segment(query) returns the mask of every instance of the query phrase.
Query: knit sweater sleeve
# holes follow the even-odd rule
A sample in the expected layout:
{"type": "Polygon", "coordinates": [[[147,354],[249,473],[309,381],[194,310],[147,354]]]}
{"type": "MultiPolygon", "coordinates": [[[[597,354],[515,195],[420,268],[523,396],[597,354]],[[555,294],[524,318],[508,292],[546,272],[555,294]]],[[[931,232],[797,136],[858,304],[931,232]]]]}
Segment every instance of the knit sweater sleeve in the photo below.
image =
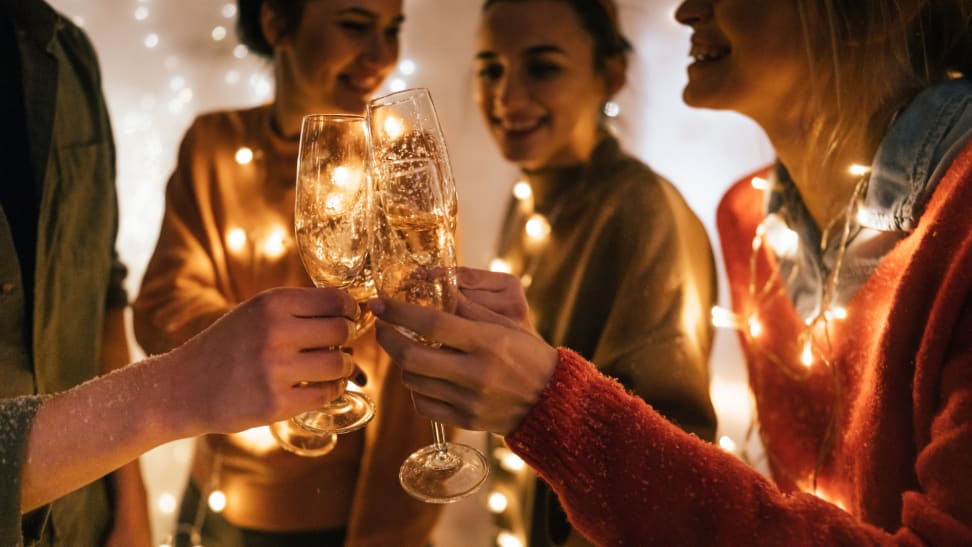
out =
{"type": "MultiPolygon", "coordinates": [[[[620,384],[598,373],[590,363],[571,351],[560,348],[558,366],[540,399],[517,429],[507,439],[507,444],[544,478],[558,494],[573,525],[595,543],[607,545],[858,545],[893,542],[889,535],[858,520],[837,507],[806,493],[786,494],[735,457],[684,432],[665,420],[641,399],[626,392],[620,384]]],[[[917,538],[905,530],[898,538],[905,544],[918,544],[917,538]]]]}
{"type": "Polygon", "coordinates": [[[0,545],[19,545],[23,544],[21,521],[21,478],[27,447],[27,441],[33,419],[43,400],[41,396],[25,396],[0,400],[0,461],[0,482],[3,486],[0,490],[0,545]]]}

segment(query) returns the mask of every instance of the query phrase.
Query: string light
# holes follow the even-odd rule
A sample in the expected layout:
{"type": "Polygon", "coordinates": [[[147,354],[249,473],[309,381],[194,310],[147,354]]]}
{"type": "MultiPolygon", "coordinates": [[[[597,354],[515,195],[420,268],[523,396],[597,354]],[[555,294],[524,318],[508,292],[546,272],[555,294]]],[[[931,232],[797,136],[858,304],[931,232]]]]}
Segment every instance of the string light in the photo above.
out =
{"type": "Polygon", "coordinates": [[[737,329],[741,328],[739,317],[731,311],[725,308],[718,306],[713,306],[710,311],[711,321],[712,325],[718,328],[722,328],[737,329]]]}
{"type": "Polygon", "coordinates": [[[494,452],[494,456],[500,463],[501,468],[509,472],[518,472],[524,470],[526,466],[525,462],[519,457],[507,448],[499,447],[494,452]]]}
{"type": "Polygon", "coordinates": [[[415,62],[409,59],[404,59],[399,63],[398,68],[399,72],[404,75],[411,75],[416,72],[417,66],[415,62]]]}
{"type": "Polygon", "coordinates": [[[211,30],[211,36],[214,41],[221,41],[226,38],[227,34],[227,30],[223,25],[218,25],[211,30]]]}
{"type": "Polygon", "coordinates": [[[847,318],[847,310],[842,307],[838,306],[830,309],[830,316],[835,319],[842,320],[847,318]]]}
{"type": "Polygon", "coordinates": [[[868,166],[857,164],[852,164],[849,169],[850,174],[857,176],[863,176],[871,172],[871,168],[868,166]]]}
{"type": "Polygon", "coordinates": [[[170,514],[174,513],[177,507],[177,500],[173,494],[166,492],[160,495],[158,499],[158,507],[161,513],[166,514],[170,514]]]}
{"type": "Polygon", "coordinates": [[[759,190],[764,191],[770,189],[770,184],[766,179],[761,177],[756,176],[751,179],[751,184],[753,188],[759,190]]]}
{"type": "Polygon", "coordinates": [[[735,453],[736,449],[736,444],[734,440],[728,436],[721,436],[718,442],[719,446],[725,451],[731,453],[735,453]]]}
{"type": "Polygon", "coordinates": [[[138,21],[142,21],[148,18],[150,11],[147,6],[140,6],[135,9],[134,18],[138,21]]]}
{"type": "Polygon", "coordinates": [[[513,193],[514,197],[518,200],[523,201],[530,199],[533,195],[532,188],[528,182],[521,180],[515,183],[513,187],[513,193]]]}
{"type": "Polygon", "coordinates": [[[210,494],[207,501],[210,509],[215,513],[222,513],[227,504],[227,498],[224,492],[219,489],[215,489],[210,494]]]}
{"type": "Polygon", "coordinates": [[[497,536],[496,543],[497,547],[523,547],[523,542],[515,535],[511,532],[507,531],[501,531],[497,536]]]}
{"type": "Polygon", "coordinates": [[[159,43],[159,39],[158,35],[154,33],[149,33],[144,39],[144,44],[146,48],[152,49],[156,47],[159,43]]]}
{"type": "Polygon", "coordinates": [[[511,264],[507,261],[501,258],[494,258],[489,265],[489,270],[493,272],[506,273],[512,273],[512,269],[511,264]]]}
{"type": "Polygon", "coordinates": [[[758,338],[762,334],[763,330],[762,324],[756,316],[755,314],[750,316],[747,320],[747,324],[749,333],[752,338],[758,338]]]}
{"type": "Polygon", "coordinates": [[[392,78],[389,83],[389,87],[390,91],[395,92],[404,91],[407,87],[407,83],[404,79],[398,78],[392,78]]]}
{"type": "Polygon", "coordinates": [[[609,101],[604,104],[603,109],[604,115],[610,118],[614,118],[620,115],[620,105],[613,101],[609,101]]]}
{"type": "Polygon", "coordinates": [[[551,231],[551,227],[545,216],[535,212],[528,220],[525,225],[525,231],[528,237],[535,241],[543,241],[548,237],[551,231]]]}
{"type": "Polygon", "coordinates": [[[814,357],[812,349],[812,342],[809,336],[808,337],[804,344],[803,349],[801,353],[800,360],[804,366],[809,367],[813,365],[814,361],[814,357]]]}
{"type": "Polygon", "coordinates": [[[235,154],[235,160],[238,164],[242,165],[249,164],[253,160],[254,154],[250,148],[246,147],[240,147],[235,154]]]}
{"type": "Polygon", "coordinates": [[[502,492],[494,491],[488,496],[487,505],[490,511],[495,514],[500,514],[506,511],[508,504],[508,499],[502,492]]]}

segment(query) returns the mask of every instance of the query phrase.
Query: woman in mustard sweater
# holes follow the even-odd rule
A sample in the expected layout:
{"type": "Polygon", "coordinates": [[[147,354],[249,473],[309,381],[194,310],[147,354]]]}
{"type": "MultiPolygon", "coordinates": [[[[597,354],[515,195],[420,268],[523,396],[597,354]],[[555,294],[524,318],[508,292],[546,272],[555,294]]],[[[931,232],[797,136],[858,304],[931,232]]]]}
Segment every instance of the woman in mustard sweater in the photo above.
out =
{"type": "MultiPolygon", "coordinates": [[[[399,51],[398,33],[403,21],[402,0],[240,0],[238,27],[243,44],[272,62],[276,91],[272,103],[254,108],[201,114],[187,131],[166,194],[166,207],[160,236],[134,306],[135,336],[148,353],[157,353],[175,347],[250,296],[270,286],[311,286],[292,239],[298,143],[302,116],[312,113],[363,113],[367,101],[394,67],[399,51]]],[[[282,450],[264,430],[254,443],[253,435],[205,436],[197,443],[186,497],[180,512],[180,541],[187,540],[202,518],[203,542],[206,546],[269,545],[424,545],[438,516],[438,508],[413,500],[398,486],[397,471],[402,459],[429,440],[428,421],[414,413],[408,392],[400,384],[369,329],[354,342],[354,359],[369,377],[364,391],[377,403],[377,417],[363,430],[341,435],[333,451],[318,457],[302,457],[282,450]],[[222,514],[205,510],[211,489],[224,491],[227,502],[222,514]]]]}
{"type": "Polygon", "coordinates": [[[402,365],[420,411],[439,421],[506,434],[507,444],[555,488],[576,528],[596,543],[610,545],[972,545],[972,215],[972,80],[972,5],[966,0],[803,0],[684,0],[675,17],[692,29],[690,74],[683,98],[692,106],[734,110],[755,119],[769,135],[780,160],[752,182],[747,178],[727,192],[717,215],[735,312],[773,480],[766,479],[733,456],[680,431],[573,352],[543,344],[525,324],[526,305],[513,279],[484,271],[463,272],[464,300],[456,317],[393,302],[375,301],[381,345],[402,365]],[[383,321],[402,324],[449,347],[441,351],[409,342],[383,321]]]}

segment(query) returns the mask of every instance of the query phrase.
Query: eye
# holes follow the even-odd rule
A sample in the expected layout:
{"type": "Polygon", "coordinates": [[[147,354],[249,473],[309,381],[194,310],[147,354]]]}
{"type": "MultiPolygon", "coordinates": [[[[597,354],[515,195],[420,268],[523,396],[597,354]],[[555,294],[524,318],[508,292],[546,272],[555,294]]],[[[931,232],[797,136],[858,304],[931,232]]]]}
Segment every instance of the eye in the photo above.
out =
{"type": "Polygon", "coordinates": [[[481,66],[477,73],[480,80],[489,81],[495,81],[502,77],[504,70],[502,65],[494,63],[492,64],[488,64],[481,66]]]}
{"type": "Polygon", "coordinates": [[[354,21],[339,21],[339,26],[343,29],[353,34],[363,34],[369,31],[371,25],[369,23],[354,21]]]}
{"type": "Polygon", "coordinates": [[[558,75],[563,71],[560,65],[548,62],[532,62],[527,65],[527,74],[531,77],[540,80],[544,80],[552,78],[558,75]]]}
{"type": "Polygon", "coordinates": [[[396,25],[385,30],[385,35],[387,39],[394,40],[398,40],[401,30],[401,25],[396,25]]]}

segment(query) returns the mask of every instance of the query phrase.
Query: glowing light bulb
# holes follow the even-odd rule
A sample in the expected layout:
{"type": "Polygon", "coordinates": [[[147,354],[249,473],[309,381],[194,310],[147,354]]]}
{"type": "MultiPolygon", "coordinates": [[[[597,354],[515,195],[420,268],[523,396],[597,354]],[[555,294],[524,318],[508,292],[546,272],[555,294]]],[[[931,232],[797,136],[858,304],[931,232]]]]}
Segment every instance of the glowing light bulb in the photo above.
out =
{"type": "Polygon", "coordinates": [[[847,315],[847,312],[845,308],[838,306],[831,309],[830,313],[833,318],[840,320],[846,319],[847,315]]]}
{"type": "Polygon", "coordinates": [[[278,226],[273,228],[263,241],[262,251],[268,258],[275,259],[279,258],[285,253],[286,249],[287,232],[281,227],[278,226]]]}
{"type": "Polygon", "coordinates": [[[611,101],[609,101],[604,104],[603,111],[604,115],[610,118],[616,118],[620,113],[620,105],[611,101]]]}
{"type": "Polygon", "coordinates": [[[135,9],[134,16],[136,20],[141,21],[145,20],[149,16],[150,12],[148,6],[140,6],[135,9]]]}
{"type": "Polygon", "coordinates": [[[736,449],[736,445],[735,441],[731,438],[727,436],[721,436],[718,442],[720,448],[727,452],[734,453],[736,449]]]}
{"type": "Polygon", "coordinates": [[[233,439],[244,446],[251,451],[257,453],[265,453],[278,448],[277,442],[270,430],[269,426],[263,426],[255,427],[232,435],[233,439]]]}
{"type": "Polygon", "coordinates": [[[392,78],[389,83],[389,89],[393,92],[397,92],[405,90],[407,88],[407,84],[405,80],[400,78],[392,78]]]}
{"type": "Polygon", "coordinates": [[[233,54],[235,58],[240,59],[244,58],[249,54],[248,50],[245,45],[240,44],[233,48],[233,54]]]}
{"type": "Polygon", "coordinates": [[[805,343],[802,353],[800,358],[802,363],[805,367],[809,367],[813,365],[814,359],[811,342],[809,339],[805,343]]]}
{"type": "Polygon", "coordinates": [[[770,188],[770,184],[769,186],[769,181],[761,177],[756,176],[751,179],[751,183],[752,187],[758,190],[764,191],[770,188]]]}
{"type": "Polygon", "coordinates": [[[227,30],[223,25],[218,25],[212,29],[211,34],[211,38],[215,41],[221,41],[226,38],[227,34],[227,30]]]}
{"type": "Polygon", "coordinates": [[[872,167],[858,164],[852,164],[849,169],[849,171],[852,175],[859,176],[863,176],[871,171],[871,168],[872,167]]]}
{"type": "Polygon", "coordinates": [[[508,508],[508,500],[506,496],[499,492],[493,492],[488,496],[487,505],[490,511],[495,514],[501,514],[508,508]]]}
{"type": "Polygon", "coordinates": [[[158,35],[154,33],[149,33],[144,39],[144,43],[145,47],[151,49],[156,47],[159,43],[159,39],[158,35]]]}
{"type": "Polygon", "coordinates": [[[711,316],[711,324],[718,328],[738,328],[740,322],[738,316],[730,310],[719,306],[713,306],[710,312],[711,316]]]}
{"type": "Polygon", "coordinates": [[[521,201],[527,200],[533,196],[532,188],[528,182],[522,180],[515,183],[513,187],[513,194],[515,198],[521,201]]]}
{"type": "Polygon", "coordinates": [[[508,449],[502,448],[497,450],[498,456],[499,454],[500,465],[503,469],[509,472],[516,472],[521,471],[526,468],[525,462],[518,456],[508,449]]]}
{"type": "Polygon", "coordinates": [[[225,3],[221,10],[222,16],[228,19],[235,17],[237,11],[237,7],[235,3],[225,3]]]}
{"type": "Polygon", "coordinates": [[[541,241],[547,238],[551,232],[551,228],[546,218],[542,215],[538,213],[534,213],[527,221],[525,227],[526,233],[530,239],[537,241],[541,241]]]}
{"type": "Polygon", "coordinates": [[[226,508],[227,500],[225,493],[218,489],[211,492],[208,498],[208,505],[211,510],[216,513],[220,513],[226,508]]]}
{"type": "Polygon", "coordinates": [[[522,541],[512,533],[507,531],[502,531],[497,536],[496,543],[497,547],[523,547],[522,541]]]}
{"type": "Polygon", "coordinates": [[[359,170],[355,170],[344,166],[336,166],[332,173],[332,180],[337,187],[349,192],[355,192],[360,185],[363,173],[359,170]]]}
{"type": "Polygon", "coordinates": [[[408,59],[406,59],[401,61],[398,68],[400,73],[404,75],[411,75],[415,73],[417,66],[415,62],[408,59]]]}
{"type": "Polygon", "coordinates": [[[235,70],[229,70],[225,75],[224,80],[228,85],[232,85],[238,83],[240,79],[240,75],[239,71],[235,70]]]}
{"type": "Polygon", "coordinates": [[[234,253],[239,253],[243,251],[246,245],[247,239],[246,232],[240,228],[234,228],[228,231],[226,238],[227,247],[234,253]]]}
{"type": "Polygon", "coordinates": [[[158,509],[164,514],[171,514],[175,512],[177,505],[176,497],[172,494],[167,492],[162,494],[161,494],[158,500],[158,509]]]}
{"type": "Polygon", "coordinates": [[[762,324],[756,316],[753,315],[749,317],[747,322],[750,335],[753,338],[758,338],[762,334],[763,330],[762,324]]]}
{"type": "Polygon", "coordinates": [[[386,135],[391,139],[396,139],[402,135],[405,130],[404,125],[401,119],[394,115],[389,115],[385,120],[383,126],[386,135]]]}
{"type": "Polygon", "coordinates": [[[512,268],[509,262],[501,258],[495,258],[490,262],[489,269],[490,271],[504,273],[512,273],[512,268]]]}
{"type": "Polygon", "coordinates": [[[248,164],[252,161],[254,156],[253,152],[250,148],[246,147],[242,147],[237,150],[235,155],[235,159],[238,164],[243,165],[248,164]]]}
{"type": "Polygon", "coordinates": [[[525,274],[520,277],[521,286],[525,289],[531,286],[533,281],[533,277],[529,274],[525,274]]]}

